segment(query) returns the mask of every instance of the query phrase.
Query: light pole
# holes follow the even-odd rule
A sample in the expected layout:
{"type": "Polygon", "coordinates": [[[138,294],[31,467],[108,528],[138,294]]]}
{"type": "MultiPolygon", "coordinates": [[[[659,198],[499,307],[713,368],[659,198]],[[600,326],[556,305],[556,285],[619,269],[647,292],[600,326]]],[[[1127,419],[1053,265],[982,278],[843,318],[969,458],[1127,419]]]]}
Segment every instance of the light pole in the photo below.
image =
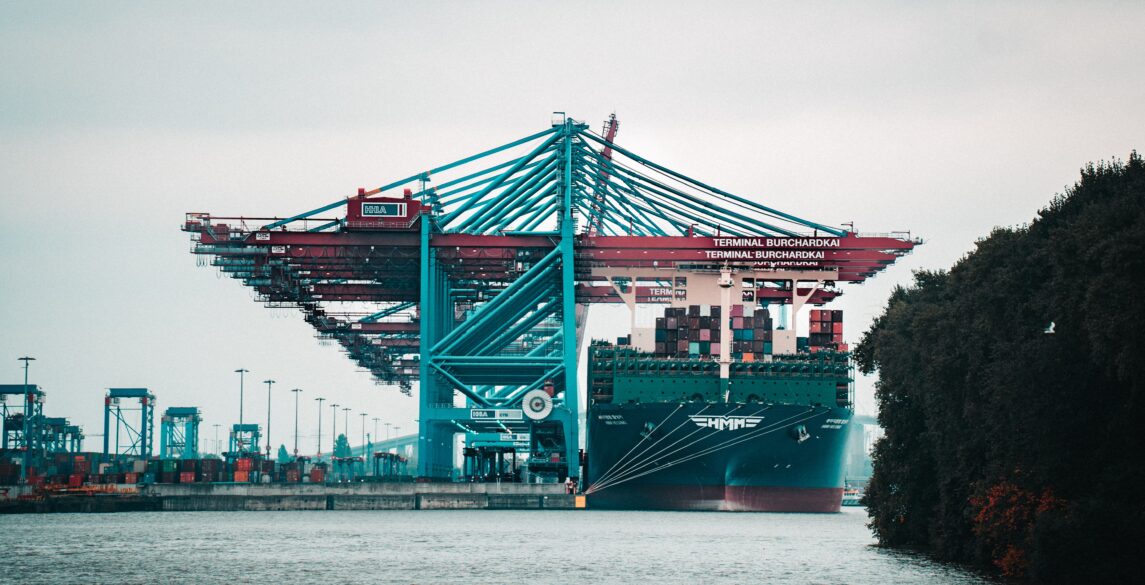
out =
{"type": "Polygon", "coordinates": [[[294,445],[293,454],[296,459],[298,456],[298,394],[302,392],[302,390],[298,388],[291,389],[295,396],[295,410],[294,433],[294,445]]]}
{"type": "Polygon", "coordinates": [[[214,436],[215,447],[214,451],[216,455],[220,453],[220,446],[219,442],[218,433],[220,425],[218,424],[213,424],[214,430],[215,431],[214,436]]]}
{"type": "Polygon", "coordinates": [[[245,373],[249,373],[249,370],[240,368],[235,370],[235,373],[240,373],[240,418],[239,425],[243,424],[244,420],[243,418],[244,406],[243,396],[244,390],[244,377],[245,373]]]}
{"type": "Polygon", "coordinates": [[[378,431],[378,423],[380,419],[377,417],[373,417],[374,427],[374,432],[372,437],[373,439],[377,439],[379,438],[378,431]]]}
{"type": "Polygon", "coordinates": [[[35,361],[34,357],[25,356],[18,358],[18,361],[23,361],[25,370],[23,391],[24,395],[23,426],[23,432],[24,452],[20,475],[20,484],[26,483],[27,471],[29,464],[30,453],[29,434],[29,425],[31,417],[31,398],[28,392],[28,373],[30,362],[35,361]]]}
{"type": "Polygon", "coordinates": [[[347,407],[343,407],[344,417],[344,435],[346,435],[347,441],[349,447],[348,435],[349,431],[348,424],[348,412],[352,410],[347,407]]]}
{"type": "Polygon", "coordinates": [[[333,445],[331,453],[332,457],[336,455],[337,440],[336,425],[336,416],[337,410],[340,405],[335,403],[331,403],[332,411],[332,429],[333,445]]]}
{"type": "Polygon", "coordinates": [[[365,427],[366,419],[368,415],[367,413],[359,413],[362,418],[362,440],[361,444],[363,449],[363,459],[365,459],[366,453],[366,438],[365,427]]]}
{"type": "Polygon", "coordinates": [[[318,422],[317,457],[320,461],[321,453],[321,429],[322,415],[321,411],[322,403],[326,399],[319,397],[314,399],[319,403],[318,418],[318,422]]]}
{"type": "Polygon", "coordinates": [[[389,440],[390,438],[390,431],[391,423],[387,422],[383,424],[386,428],[386,439],[389,440]]]}
{"type": "Polygon", "coordinates": [[[267,459],[271,459],[271,441],[270,437],[271,423],[271,387],[276,381],[272,379],[263,380],[267,385],[268,390],[267,401],[268,406],[266,434],[266,455],[267,459]]]}
{"type": "MultiPolygon", "coordinates": [[[[249,370],[241,368],[233,371],[240,374],[240,419],[239,423],[241,426],[244,422],[243,411],[244,413],[244,401],[243,397],[244,391],[244,377],[245,373],[249,373],[249,370]]],[[[240,442],[237,446],[240,452],[243,452],[243,447],[240,442]]],[[[241,434],[236,436],[241,437],[241,434]]]]}

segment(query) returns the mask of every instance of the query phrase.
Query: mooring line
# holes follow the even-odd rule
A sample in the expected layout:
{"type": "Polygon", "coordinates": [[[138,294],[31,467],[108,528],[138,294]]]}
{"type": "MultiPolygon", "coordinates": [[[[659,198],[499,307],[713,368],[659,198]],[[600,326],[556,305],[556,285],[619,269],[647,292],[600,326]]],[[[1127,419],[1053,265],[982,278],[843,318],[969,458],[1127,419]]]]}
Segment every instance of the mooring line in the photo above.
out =
{"type": "MultiPolygon", "coordinates": [[[[795,417],[789,418],[769,426],[764,429],[760,429],[747,436],[730,439],[722,443],[699,452],[659,466],[622,479],[617,479],[593,491],[598,491],[636,479],[691,460],[741,443],[779,430],[778,426],[795,417]]],[[[829,409],[824,412],[810,415],[792,423],[797,424],[828,413],[829,409]]]]}
{"type": "MultiPolygon", "coordinates": [[[[594,484],[604,481],[613,473],[620,473],[623,469],[656,445],[685,425],[682,423],[650,444],[642,451],[631,459],[627,461],[624,460],[654,433],[653,432],[666,422],[678,411],[685,405],[681,403],[658,424],[638,441],[630,450],[613,464],[594,484]]],[[[706,405],[701,411],[705,410],[711,406],[706,405]]]]}
{"type": "MultiPolygon", "coordinates": [[[[785,424],[792,419],[802,415],[797,414],[752,432],[742,437],[735,437],[713,446],[704,449],[698,452],[658,466],[654,469],[647,470],[637,473],[638,469],[632,469],[629,473],[636,473],[626,477],[616,476],[606,483],[597,483],[592,486],[593,493],[667,468],[724,449],[737,445],[748,440],[780,430],[778,427],[785,424]]],[[[828,413],[830,409],[825,409],[824,412],[811,414],[791,424],[797,424],[828,413]]],[[[677,449],[674,453],[681,449],[677,449]]]]}
{"type": "MultiPolygon", "coordinates": [[[[670,452],[664,453],[669,449],[692,436],[702,432],[705,427],[698,427],[691,432],[654,453],[649,453],[655,444],[651,445],[640,454],[642,459],[629,461],[628,466],[621,470],[617,470],[615,474],[607,479],[603,477],[592,485],[596,485],[608,482],[644,467],[650,460],[694,446],[712,435],[705,435],[670,452]]],[[[677,429],[691,422],[691,417],[700,415],[712,405],[708,405],[693,415],[689,415],[680,424],[677,429]]],[[[727,416],[743,407],[743,405],[738,405],[729,412],[718,416],[727,416]]],[[[767,406],[762,409],[748,416],[756,416],[772,407],[767,406]]],[[[657,443],[668,437],[670,433],[662,438],[657,443]]]]}

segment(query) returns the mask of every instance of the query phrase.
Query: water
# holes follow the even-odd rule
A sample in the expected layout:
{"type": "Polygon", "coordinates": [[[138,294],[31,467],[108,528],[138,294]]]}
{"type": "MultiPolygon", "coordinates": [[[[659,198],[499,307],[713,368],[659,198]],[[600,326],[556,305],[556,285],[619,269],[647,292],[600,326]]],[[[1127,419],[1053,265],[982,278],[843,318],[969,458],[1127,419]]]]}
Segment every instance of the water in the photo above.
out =
{"type": "Polygon", "coordinates": [[[0,582],[31,583],[314,583],[560,583],[846,583],[850,584],[935,583],[964,584],[990,582],[975,574],[935,563],[923,557],[878,549],[865,526],[866,514],[862,508],[850,508],[839,514],[752,514],[683,512],[543,511],[415,511],[223,512],[20,515],[0,517],[0,582]]]}

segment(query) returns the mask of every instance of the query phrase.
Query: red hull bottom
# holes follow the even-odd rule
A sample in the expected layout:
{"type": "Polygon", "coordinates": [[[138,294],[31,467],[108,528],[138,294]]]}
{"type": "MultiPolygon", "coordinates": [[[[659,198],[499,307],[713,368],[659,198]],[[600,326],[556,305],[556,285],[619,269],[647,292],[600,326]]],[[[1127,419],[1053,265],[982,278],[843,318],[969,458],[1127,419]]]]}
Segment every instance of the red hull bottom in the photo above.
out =
{"type": "Polygon", "coordinates": [[[641,486],[635,489],[628,489],[618,486],[588,496],[587,502],[589,509],[671,510],[832,513],[840,511],[843,488],[809,488],[742,486],[641,486]]]}

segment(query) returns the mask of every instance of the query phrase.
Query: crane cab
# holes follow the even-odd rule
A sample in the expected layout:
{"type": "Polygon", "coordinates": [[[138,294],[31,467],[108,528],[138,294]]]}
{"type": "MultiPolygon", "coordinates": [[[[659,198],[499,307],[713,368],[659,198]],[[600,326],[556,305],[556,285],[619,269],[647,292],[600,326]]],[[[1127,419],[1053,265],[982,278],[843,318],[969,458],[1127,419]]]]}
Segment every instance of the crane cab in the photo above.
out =
{"type": "Polygon", "coordinates": [[[366,197],[361,188],[357,197],[350,198],[347,202],[347,214],[345,222],[345,229],[351,231],[408,231],[413,230],[422,210],[421,202],[413,199],[411,191],[406,189],[402,198],[386,197],[366,197]]]}

